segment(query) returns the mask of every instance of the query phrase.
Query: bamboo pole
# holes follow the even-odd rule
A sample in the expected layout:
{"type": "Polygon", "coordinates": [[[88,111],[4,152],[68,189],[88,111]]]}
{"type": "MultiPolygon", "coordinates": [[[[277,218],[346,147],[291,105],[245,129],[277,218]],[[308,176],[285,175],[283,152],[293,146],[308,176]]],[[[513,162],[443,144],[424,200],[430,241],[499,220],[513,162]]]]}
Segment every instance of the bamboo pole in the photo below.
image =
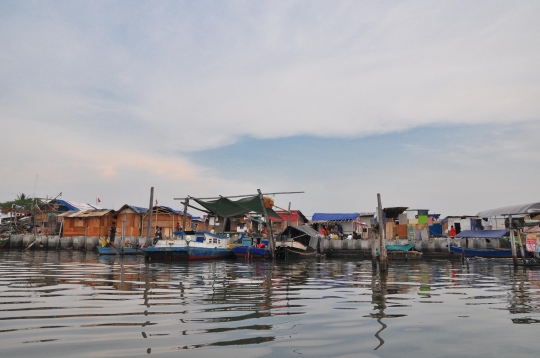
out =
{"type": "MultiPolygon", "coordinates": [[[[247,197],[256,196],[260,194],[263,195],[271,195],[290,194],[297,194],[304,193],[303,191],[291,192],[286,192],[266,193],[260,193],[260,191],[259,190],[259,194],[250,194],[244,195],[226,196],[212,197],[202,198],[197,198],[195,199],[206,200],[214,199],[227,198],[232,198],[247,197]]],[[[174,200],[184,200],[184,198],[174,198],[174,200]]]]}
{"type": "Polygon", "coordinates": [[[152,217],[153,207],[153,203],[154,187],[151,187],[150,195],[150,199],[148,213],[146,237],[146,245],[150,247],[151,241],[151,236],[150,238],[151,233],[152,217]]]}
{"type": "Polygon", "coordinates": [[[377,194],[378,206],[379,225],[380,243],[380,271],[386,271],[387,267],[387,263],[386,240],[386,233],[384,220],[383,215],[383,211],[380,193],[377,194]]]}
{"type": "Polygon", "coordinates": [[[260,189],[257,189],[263,210],[264,215],[269,229],[270,241],[269,239],[271,254],[273,261],[275,258],[274,242],[272,226],[268,217],[267,211],[265,206],[264,203],[263,195],[260,189]]]}
{"type": "Polygon", "coordinates": [[[186,231],[187,217],[187,209],[189,205],[189,197],[186,197],[184,203],[183,219],[182,228],[184,232],[186,231]]]}
{"type": "Polygon", "coordinates": [[[124,255],[125,239],[126,220],[126,215],[123,215],[122,226],[122,227],[121,246],[121,253],[122,257],[124,255]]]}
{"type": "Polygon", "coordinates": [[[517,254],[515,242],[514,233],[512,225],[512,215],[509,215],[508,218],[509,221],[510,237],[511,244],[512,256],[514,266],[517,266],[518,264],[517,258],[517,254]]]}

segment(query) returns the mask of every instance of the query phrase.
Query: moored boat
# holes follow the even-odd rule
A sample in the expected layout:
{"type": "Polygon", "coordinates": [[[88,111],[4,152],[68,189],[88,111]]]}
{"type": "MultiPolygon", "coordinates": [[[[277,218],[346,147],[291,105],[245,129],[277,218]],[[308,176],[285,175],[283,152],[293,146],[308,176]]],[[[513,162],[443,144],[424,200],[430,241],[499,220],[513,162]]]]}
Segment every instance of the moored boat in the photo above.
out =
{"type": "MultiPolygon", "coordinates": [[[[509,248],[474,248],[458,246],[450,243],[449,249],[451,253],[467,256],[472,256],[490,258],[512,258],[512,250],[509,248]]],[[[509,230],[466,230],[455,236],[456,238],[467,239],[484,239],[488,241],[493,239],[497,240],[508,239],[509,235],[509,230]]],[[[521,256],[520,250],[517,250],[517,256],[521,256]]]]}
{"type": "Polygon", "coordinates": [[[281,240],[276,241],[276,257],[287,258],[298,258],[315,257],[317,254],[317,250],[320,234],[308,225],[302,225],[300,226],[288,226],[281,235],[281,240]]]}
{"type": "Polygon", "coordinates": [[[225,235],[214,234],[207,231],[188,231],[174,237],[166,239],[155,240],[152,246],[143,249],[148,258],[154,260],[204,260],[229,257],[234,255],[232,249],[233,243],[233,239],[225,235]]]}
{"type": "Polygon", "coordinates": [[[240,258],[244,258],[265,259],[271,257],[271,252],[269,247],[269,243],[268,239],[261,239],[260,242],[264,247],[258,247],[257,245],[256,238],[248,237],[244,237],[242,240],[242,244],[234,247],[232,249],[236,257],[240,258]]]}

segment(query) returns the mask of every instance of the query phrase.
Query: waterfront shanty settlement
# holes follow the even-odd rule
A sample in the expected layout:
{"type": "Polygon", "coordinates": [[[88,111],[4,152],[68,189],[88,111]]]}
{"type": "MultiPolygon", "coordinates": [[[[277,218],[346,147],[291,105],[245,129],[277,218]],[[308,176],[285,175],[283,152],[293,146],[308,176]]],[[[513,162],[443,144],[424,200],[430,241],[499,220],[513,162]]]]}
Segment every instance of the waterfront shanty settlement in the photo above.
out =
{"type": "MultiPolygon", "coordinates": [[[[352,254],[369,256],[377,251],[384,238],[387,250],[415,251],[425,254],[497,257],[520,257],[525,263],[540,259],[540,202],[492,209],[472,215],[451,215],[444,217],[424,208],[392,207],[382,208],[380,215],[374,212],[333,213],[314,213],[310,219],[298,208],[286,210],[275,206],[272,198],[255,196],[234,201],[223,197],[208,201],[192,198],[191,204],[200,204],[197,208],[185,203],[183,210],[157,205],[150,208],[126,204],[115,210],[89,204],[57,199],[47,201],[30,211],[14,207],[1,210],[0,243],[4,248],[41,249],[71,249],[94,250],[99,246],[112,246],[113,253],[121,245],[137,248],[139,254],[150,246],[174,248],[188,252],[202,242],[216,248],[220,242],[225,250],[236,246],[265,247],[265,257],[273,256],[267,251],[287,247],[304,254],[309,252],[328,255],[352,254]],[[188,207],[203,213],[198,216],[186,212],[188,207]],[[107,244],[107,240],[113,241],[115,246],[107,244]]],[[[243,253],[249,257],[249,249],[243,253]]]]}

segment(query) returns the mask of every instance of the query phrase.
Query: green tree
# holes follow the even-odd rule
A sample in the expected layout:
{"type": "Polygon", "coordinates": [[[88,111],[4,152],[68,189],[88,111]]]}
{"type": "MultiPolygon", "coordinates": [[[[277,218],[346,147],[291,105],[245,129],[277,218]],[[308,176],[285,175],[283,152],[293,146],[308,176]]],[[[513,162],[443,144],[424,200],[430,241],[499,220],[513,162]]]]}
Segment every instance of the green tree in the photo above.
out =
{"type": "Polygon", "coordinates": [[[14,205],[16,205],[25,209],[26,210],[31,210],[33,207],[34,203],[34,199],[24,193],[19,193],[14,200],[8,201],[1,203],[0,202],[0,207],[5,208],[10,208],[14,205]]]}

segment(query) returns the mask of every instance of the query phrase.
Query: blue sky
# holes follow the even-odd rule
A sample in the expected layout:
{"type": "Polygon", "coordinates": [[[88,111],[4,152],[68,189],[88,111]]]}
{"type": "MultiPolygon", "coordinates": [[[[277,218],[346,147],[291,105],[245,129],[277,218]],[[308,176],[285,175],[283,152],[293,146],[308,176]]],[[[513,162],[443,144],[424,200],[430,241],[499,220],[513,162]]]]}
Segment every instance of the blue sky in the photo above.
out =
{"type": "Polygon", "coordinates": [[[493,207],[537,201],[533,189],[540,173],[537,135],[540,131],[540,50],[537,39],[540,25],[535,16],[540,10],[538,1],[467,1],[437,2],[411,1],[290,1],[286,2],[204,1],[151,2],[145,1],[2,1],[0,7],[0,109],[4,154],[0,160],[1,177],[0,200],[8,200],[21,191],[42,196],[62,193],[67,200],[92,202],[99,196],[104,207],[120,207],[123,203],[146,206],[150,186],[154,186],[161,204],[179,206],[172,198],[189,194],[195,196],[230,195],[254,192],[258,188],[269,191],[305,190],[306,194],[277,197],[275,202],[284,207],[290,202],[309,216],[314,212],[374,211],[378,191],[383,195],[383,204],[428,208],[444,215],[469,214],[493,207]]]}

